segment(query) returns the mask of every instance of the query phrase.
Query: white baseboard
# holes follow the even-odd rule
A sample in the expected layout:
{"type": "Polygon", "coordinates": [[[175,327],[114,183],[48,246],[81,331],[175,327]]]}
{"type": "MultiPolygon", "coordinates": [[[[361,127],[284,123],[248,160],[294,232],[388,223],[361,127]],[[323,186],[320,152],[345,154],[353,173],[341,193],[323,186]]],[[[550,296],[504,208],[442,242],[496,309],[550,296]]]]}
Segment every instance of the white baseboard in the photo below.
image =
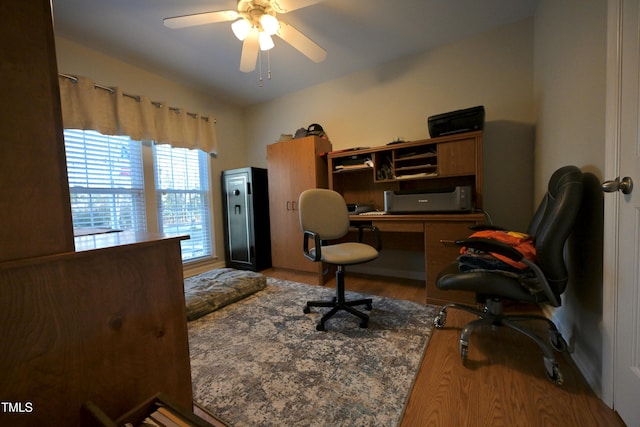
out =
{"type": "Polygon", "coordinates": [[[602,385],[600,376],[597,374],[602,371],[602,367],[593,364],[593,357],[589,357],[579,344],[576,345],[572,331],[568,330],[566,326],[557,315],[557,310],[550,306],[544,305],[542,308],[543,315],[553,322],[567,342],[567,353],[594,393],[600,397],[602,394],[602,385]]]}

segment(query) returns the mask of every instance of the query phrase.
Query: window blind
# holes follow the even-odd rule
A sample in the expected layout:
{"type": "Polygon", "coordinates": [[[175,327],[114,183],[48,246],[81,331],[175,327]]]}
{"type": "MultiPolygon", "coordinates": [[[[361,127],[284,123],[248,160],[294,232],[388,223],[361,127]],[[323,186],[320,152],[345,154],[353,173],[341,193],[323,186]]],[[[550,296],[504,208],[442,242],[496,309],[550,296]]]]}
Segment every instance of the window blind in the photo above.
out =
{"type": "Polygon", "coordinates": [[[208,169],[207,154],[200,150],[191,150],[183,148],[173,148],[168,145],[155,145],[154,149],[156,186],[159,224],[160,231],[172,235],[189,235],[190,239],[181,241],[183,262],[212,256],[211,237],[209,174],[208,169]]]}
{"type": "Polygon", "coordinates": [[[142,155],[142,144],[125,136],[108,136],[92,131],[65,129],[64,134],[73,223],[74,227],[81,228],[103,227],[124,230],[147,231],[146,221],[142,155]]]}

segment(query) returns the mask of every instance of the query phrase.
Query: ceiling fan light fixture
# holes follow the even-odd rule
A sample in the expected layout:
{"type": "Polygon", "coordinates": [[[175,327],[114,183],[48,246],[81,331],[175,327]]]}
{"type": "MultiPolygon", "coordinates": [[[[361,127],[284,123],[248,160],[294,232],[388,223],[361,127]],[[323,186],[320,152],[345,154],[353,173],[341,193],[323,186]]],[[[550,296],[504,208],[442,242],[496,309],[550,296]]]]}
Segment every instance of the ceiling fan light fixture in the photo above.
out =
{"type": "Polygon", "coordinates": [[[242,18],[236,21],[231,25],[234,35],[241,41],[245,39],[249,33],[251,29],[251,24],[244,18],[242,18]]]}
{"type": "Polygon", "coordinates": [[[279,23],[276,17],[265,12],[260,18],[260,23],[264,32],[270,36],[276,34],[279,26],[279,23]]]}
{"type": "Polygon", "coordinates": [[[268,33],[264,32],[260,32],[259,35],[259,41],[260,49],[264,51],[270,50],[271,49],[275,46],[273,41],[271,37],[268,33]]]}
{"type": "MultiPolygon", "coordinates": [[[[170,17],[163,20],[165,26],[171,28],[181,28],[221,22],[232,22],[230,26],[236,38],[242,42],[242,49],[239,69],[243,72],[251,72],[255,70],[256,64],[262,57],[259,50],[268,51],[275,47],[272,36],[275,35],[314,62],[322,62],[326,57],[328,52],[296,28],[278,19],[279,14],[303,8],[325,0],[237,0],[237,10],[222,10],[170,17]]],[[[267,52],[268,79],[271,79],[270,62],[270,56],[267,52]]],[[[262,68],[260,68],[260,86],[262,86],[262,68]]]]}

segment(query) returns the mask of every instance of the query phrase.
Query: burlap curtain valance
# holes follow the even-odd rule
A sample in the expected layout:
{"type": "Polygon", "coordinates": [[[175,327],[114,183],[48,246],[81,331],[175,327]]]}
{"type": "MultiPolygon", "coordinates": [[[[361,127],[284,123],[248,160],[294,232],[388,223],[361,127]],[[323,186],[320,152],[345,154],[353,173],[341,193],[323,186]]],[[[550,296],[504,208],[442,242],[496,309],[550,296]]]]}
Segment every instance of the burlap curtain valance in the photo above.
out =
{"type": "Polygon", "coordinates": [[[126,94],[118,87],[109,88],[97,85],[89,78],[60,75],[59,81],[64,128],[73,129],[94,130],[106,135],[129,135],[133,140],[146,141],[153,141],[158,144],[169,144],[177,148],[200,149],[208,153],[217,154],[216,126],[213,117],[205,118],[182,109],[171,108],[166,102],[152,102],[148,97],[126,94]]]}

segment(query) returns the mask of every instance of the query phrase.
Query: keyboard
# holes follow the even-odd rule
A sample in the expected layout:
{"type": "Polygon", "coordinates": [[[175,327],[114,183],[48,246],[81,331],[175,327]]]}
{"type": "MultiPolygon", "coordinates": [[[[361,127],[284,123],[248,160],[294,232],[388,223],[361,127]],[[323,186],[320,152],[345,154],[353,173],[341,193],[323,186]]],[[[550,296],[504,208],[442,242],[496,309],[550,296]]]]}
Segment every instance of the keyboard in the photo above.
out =
{"type": "Polygon", "coordinates": [[[376,216],[388,214],[387,213],[386,211],[367,211],[369,212],[365,212],[358,214],[361,216],[376,216]]]}

